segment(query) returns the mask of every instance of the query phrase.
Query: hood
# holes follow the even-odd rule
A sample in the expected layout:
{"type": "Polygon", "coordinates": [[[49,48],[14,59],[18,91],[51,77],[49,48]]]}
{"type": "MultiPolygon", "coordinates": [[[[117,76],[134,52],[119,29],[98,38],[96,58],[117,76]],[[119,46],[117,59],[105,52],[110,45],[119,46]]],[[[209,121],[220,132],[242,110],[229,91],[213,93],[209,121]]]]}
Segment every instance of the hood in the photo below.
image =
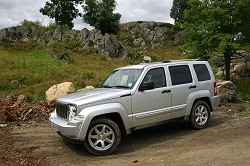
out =
{"type": "Polygon", "coordinates": [[[122,89],[104,88],[94,88],[94,89],[77,92],[67,95],[64,96],[57,99],[57,102],[68,103],[75,104],[79,106],[80,105],[94,103],[98,102],[112,99],[119,98],[125,95],[130,95],[130,90],[122,89]]]}

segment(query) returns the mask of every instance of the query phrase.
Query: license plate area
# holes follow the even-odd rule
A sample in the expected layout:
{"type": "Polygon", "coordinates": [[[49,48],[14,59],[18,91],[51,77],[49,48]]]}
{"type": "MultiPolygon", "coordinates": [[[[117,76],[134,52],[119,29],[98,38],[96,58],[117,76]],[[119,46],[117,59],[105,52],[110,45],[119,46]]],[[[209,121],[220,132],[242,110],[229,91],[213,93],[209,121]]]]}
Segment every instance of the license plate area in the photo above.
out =
{"type": "Polygon", "coordinates": [[[51,123],[51,128],[57,131],[58,131],[58,125],[57,125],[53,123],[51,123]]]}

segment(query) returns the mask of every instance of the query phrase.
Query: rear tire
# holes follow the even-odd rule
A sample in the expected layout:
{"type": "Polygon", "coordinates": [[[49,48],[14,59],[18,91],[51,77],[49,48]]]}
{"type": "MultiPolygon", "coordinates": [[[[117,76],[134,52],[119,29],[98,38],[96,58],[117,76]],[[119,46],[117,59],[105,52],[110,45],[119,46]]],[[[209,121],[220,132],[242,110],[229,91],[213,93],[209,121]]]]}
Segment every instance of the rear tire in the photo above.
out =
{"type": "Polygon", "coordinates": [[[98,119],[94,119],[91,123],[88,130],[84,143],[86,150],[90,153],[94,155],[107,155],[113,152],[117,147],[120,143],[121,139],[121,134],[120,130],[118,126],[115,122],[110,119],[104,118],[100,118],[98,119]]]}
{"type": "Polygon", "coordinates": [[[209,105],[204,101],[199,101],[195,102],[191,111],[189,119],[189,123],[191,126],[192,127],[196,129],[202,129],[207,127],[210,120],[211,112],[209,105]]]}

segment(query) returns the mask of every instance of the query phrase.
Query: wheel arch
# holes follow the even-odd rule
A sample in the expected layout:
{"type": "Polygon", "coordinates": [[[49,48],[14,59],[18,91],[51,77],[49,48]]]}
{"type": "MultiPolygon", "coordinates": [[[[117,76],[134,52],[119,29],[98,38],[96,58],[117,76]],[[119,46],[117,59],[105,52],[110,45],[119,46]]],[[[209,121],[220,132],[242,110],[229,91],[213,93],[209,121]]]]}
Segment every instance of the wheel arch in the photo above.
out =
{"type": "Polygon", "coordinates": [[[108,118],[114,121],[118,126],[123,135],[124,133],[125,135],[130,133],[128,129],[129,129],[132,127],[132,123],[129,118],[129,116],[126,110],[121,104],[117,103],[109,103],[107,104],[103,104],[86,108],[87,109],[82,110],[81,115],[82,113],[85,117],[84,121],[83,122],[82,127],[79,134],[79,140],[84,141],[87,132],[90,124],[93,120],[93,119],[100,118],[104,118],[102,117],[108,118]]]}
{"type": "Polygon", "coordinates": [[[118,126],[123,136],[124,135],[126,136],[127,134],[125,126],[123,122],[122,118],[119,113],[115,112],[111,113],[110,113],[94,116],[96,117],[93,117],[91,121],[92,121],[99,118],[105,118],[113,120],[118,126]]]}

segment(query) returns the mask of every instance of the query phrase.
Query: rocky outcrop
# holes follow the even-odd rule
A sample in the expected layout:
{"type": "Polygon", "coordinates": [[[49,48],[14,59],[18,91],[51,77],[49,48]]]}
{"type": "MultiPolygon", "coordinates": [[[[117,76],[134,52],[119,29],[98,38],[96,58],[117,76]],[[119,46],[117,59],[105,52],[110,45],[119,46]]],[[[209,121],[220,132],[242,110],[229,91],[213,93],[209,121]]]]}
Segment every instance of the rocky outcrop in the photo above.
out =
{"type": "Polygon", "coordinates": [[[147,48],[156,48],[164,46],[169,42],[171,42],[171,34],[168,33],[171,31],[172,25],[167,23],[151,22],[132,22],[128,23],[122,24],[121,29],[121,35],[120,33],[121,42],[125,45],[131,45],[131,41],[134,46],[146,49],[147,48]]]}
{"type": "Polygon", "coordinates": [[[100,31],[95,29],[90,31],[86,30],[88,29],[82,29],[78,34],[76,38],[77,39],[82,41],[82,45],[84,48],[88,47],[92,47],[92,46],[98,50],[99,54],[102,54],[112,58],[117,58],[126,59],[128,55],[128,51],[124,48],[118,40],[115,35],[109,34],[102,35],[100,31]]]}
{"type": "Polygon", "coordinates": [[[55,100],[60,97],[68,94],[71,93],[75,92],[75,89],[72,83],[70,82],[63,82],[65,83],[57,84],[49,88],[46,92],[46,100],[49,106],[53,106],[55,104],[55,100]]]}
{"type": "Polygon", "coordinates": [[[234,83],[230,81],[225,81],[223,82],[219,82],[218,85],[217,85],[220,98],[221,103],[230,102],[235,102],[236,100],[236,87],[234,83]]]}
{"type": "Polygon", "coordinates": [[[83,48],[93,47],[97,49],[98,53],[103,54],[109,57],[114,58],[120,58],[124,59],[128,57],[128,50],[124,47],[135,47],[143,49],[152,48],[156,48],[160,47],[165,46],[170,42],[174,42],[174,39],[181,40],[181,35],[176,36],[171,24],[167,23],[151,22],[145,22],[140,21],[136,22],[121,24],[120,32],[118,35],[106,34],[101,34],[99,30],[95,29],[89,31],[89,30],[85,28],[80,31],[78,30],[67,30],[62,32],[60,27],[50,29],[46,29],[43,27],[34,27],[20,26],[7,28],[0,30],[0,42],[5,43],[12,42],[18,40],[26,42],[31,41],[29,40],[35,41],[40,44],[46,44],[50,45],[56,41],[65,40],[81,40],[83,48]]]}
{"type": "Polygon", "coordinates": [[[9,42],[18,40],[25,41],[29,40],[30,38],[35,39],[39,38],[38,37],[39,31],[38,29],[34,27],[21,26],[17,26],[15,27],[6,28],[1,30],[0,31],[0,42],[9,42]]]}
{"type": "Polygon", "coordinates": [[[109,34],[102,35],[100,31],[95,29],[90,31],[86,28],[80,31],[76,30],[67,31],[67,33],[62,33],[61,29],[62,28],[58,27],[53,31],[48,31],[43,33],[43,34],[38,32],[40,31],[35,27],[17,26],[18,27],[13,27],[7,28],[0,30],[0,41],[1,43],[5,43],[12,42],[18,40],[22,41],[27,42],[31,40],[35,41],[40,44],[50,44],[56,41],[60,41],[62,39],[74,40],[78,40],[82,41],[82,47],[85,48],[89,47],[93,47],[97,49],[99,54],[102,54],[112,58],[119,58],[123,59],[127,58],[128,54],[127,48],[126,50],[121,43],[120,43],[115,35],[109,34]]]}

